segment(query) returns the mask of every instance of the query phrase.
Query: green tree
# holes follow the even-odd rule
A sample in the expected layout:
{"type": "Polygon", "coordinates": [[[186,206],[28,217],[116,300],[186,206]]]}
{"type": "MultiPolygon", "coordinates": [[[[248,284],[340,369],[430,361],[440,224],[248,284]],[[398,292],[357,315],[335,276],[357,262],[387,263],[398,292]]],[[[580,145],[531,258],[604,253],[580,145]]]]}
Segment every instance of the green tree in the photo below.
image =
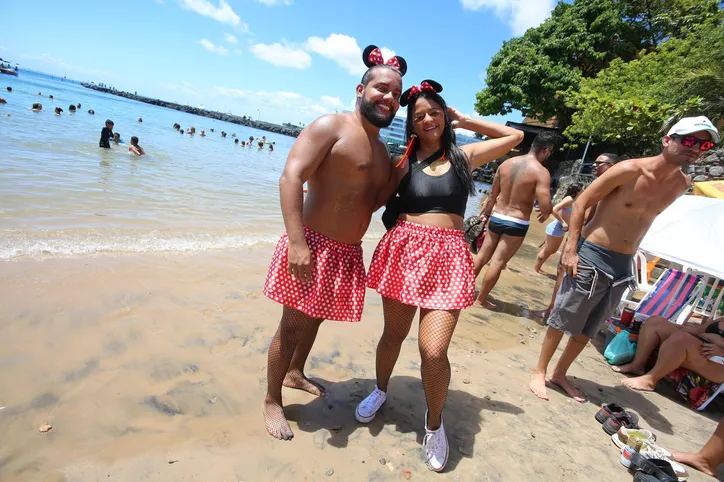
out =
{"type": "Polygon", "coordinates": [[[657,50],[629,63],[616,59],[594,78],[582,80],[577,90],[570,89],[560,96],[574,113],[565,133],[573,145],[581,145],[592,135],[594,142],[602,142],[623,152],[637,155],[655,151],[658,147],[663,125],[670,124],[682,116],[707,114],[715,122],[724,118],[724,23],[714,27],[707,25],[701,26],[685,38],[672,38],[662,43],[657,50]]]}
{"type": "Polygon", "coordinates": [[[556,117],[560,126],[566,127],[575,111],[559,93],[577,91],[583,79],[592,78],[618,58],[627,63],[655,49],[664,39],[683,37],[700,24],[714,24],[723,17],[718,0],[576,0],[572,3],[559,2],[553,11],[551,17],[538,27],[529,29],[523,36],[504,42],[503,47],[492,59],[487,71],[486,86],[476,97],[475,110],[482,115],[505,114],[517,109],[527,116],[544,121],[556,117]]]}

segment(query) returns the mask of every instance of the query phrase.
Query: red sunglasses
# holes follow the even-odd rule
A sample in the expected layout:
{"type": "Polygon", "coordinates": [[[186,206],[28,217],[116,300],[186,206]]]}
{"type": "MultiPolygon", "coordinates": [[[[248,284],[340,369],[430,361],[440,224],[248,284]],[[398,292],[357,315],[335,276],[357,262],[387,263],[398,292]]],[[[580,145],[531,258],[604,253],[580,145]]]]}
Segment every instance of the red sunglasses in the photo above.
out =
{"type": "Polygon", "coordinates": [[[693,147],[699,144],[701,151],[708,151],[714,147],[715,143],[707,140],[703,140],[691,135],[682,136],[682,135],[673,134],[669,136],[675,139],[677,138],[681,139],[681,144],[686,147],[693,147]]]}

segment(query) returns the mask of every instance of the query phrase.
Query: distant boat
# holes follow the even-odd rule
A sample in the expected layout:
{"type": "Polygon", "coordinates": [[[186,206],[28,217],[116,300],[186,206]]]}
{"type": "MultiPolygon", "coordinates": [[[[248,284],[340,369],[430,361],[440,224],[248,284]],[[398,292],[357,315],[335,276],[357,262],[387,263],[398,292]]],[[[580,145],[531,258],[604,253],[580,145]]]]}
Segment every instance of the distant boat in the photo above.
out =
{"type": "Polygon", "coordinates": [[[18,76],[19,74],[17,65],[13,68],[10,63],[5,64],[3,60],[3,59],[0,58],[0,73],[9,75],[18,76]]]}

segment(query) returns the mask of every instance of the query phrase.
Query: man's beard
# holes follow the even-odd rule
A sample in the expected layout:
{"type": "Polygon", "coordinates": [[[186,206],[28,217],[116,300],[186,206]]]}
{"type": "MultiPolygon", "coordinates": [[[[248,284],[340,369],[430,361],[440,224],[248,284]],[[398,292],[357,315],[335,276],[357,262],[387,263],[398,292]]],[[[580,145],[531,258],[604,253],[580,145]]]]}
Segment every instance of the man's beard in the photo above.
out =
{"type": "Polygon", "coordinates": [[[360,98],[360,112],[370,123],[376,127],[383,128],[388,127],[394,119],[395,113],[390,111],[389,115],[384,115],[377,110],[374,102],[367,101],[363,98],[360,98]]]}

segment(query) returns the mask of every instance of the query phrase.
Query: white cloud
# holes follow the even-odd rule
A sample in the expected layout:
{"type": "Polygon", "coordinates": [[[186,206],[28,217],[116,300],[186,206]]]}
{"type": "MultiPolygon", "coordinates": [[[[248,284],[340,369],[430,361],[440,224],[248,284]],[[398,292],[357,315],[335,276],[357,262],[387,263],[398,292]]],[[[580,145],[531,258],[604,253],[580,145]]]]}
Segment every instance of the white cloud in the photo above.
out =
{"type": "Polygon", "coordinates": [[[219,22],[234,26],[243,31],[248,31],[248,25],[242,22],[239,16],[227,2],[226,0],[219,0],[218,8],[209,0],[180,0],[182,7],[186,9],[211,18],[219,22]]]}
{"type": "Polygon", "coordinates": [[[242,51],[239,49],[234,49],[234,54],[237,55],[242,55],[242,51]]]}
{"type": "Polygon", "coordinates": [[[159,4],[163,4],[164,2],[164,0],[154,0],[155,2],[155,3],[159,4]]]}
{"type": "MultiPolygon", "coordinates": [[[[367,69],[362,60],[362,51],[355,38],[342,34],[333,34],[324,39],[320,37],[309,37],[305,44],[305,49],[318,54],[336,62],[342,67],[346,69],[351,75],[362,75],[367,69]]],[[[394,51],[382,46],[381,51],[385,60],[395,55],[394,51]]]]}
{"type": "Polygon", "coordinates": [[[225,34],[224,39],[225,37],[226,42],[230,43],[231,44],[238,44],[238,38],[231,34],[225,34]]]}
{"type": "Polygon", "coordinates": [[[256,0],[260,3],[267,6],[273,6],[281,4],[288,6],[292,4],[292,0],[256,0]]]}
{"type": "Polygon", "coordinates": [[[258,43],[250,46],[250,51],[258,58],[279,67],[289,67],[299,69],[307,69],[311,64],[311,56],[303,50],[283,45],[279,43],[269,44],[258,43]]]}
{"type": "Polygon", "coordinates": [[[548,18],[556,2],[555,0],[460,0],[464,9],[469,10],[491,9],[495,11],[496,15],[506,22],[507,22],[514,35],[522,35],[528,28],[535,27],[541,24],[544,20],[548,18]]]}
{"type": "Polygon", "coordinates": [[[212,89],[215,94],[233,102],[237,103],[239,115],[250,115],[255,118],[261,115],[261,119],[279,122],[302,122],[306,123],[321,115],[334,112],[338,110],[343,110],[343,103],[339,98],[330,96],[322,96],[318,99],[314,99],[295,92],[279,91],[253,91],[217,86],[212,89]]]}
{"type": "Polygon", "coordinates": [[[197,42],[207,51],[221,55],[225,55],[229,52],[224,46],[216,45],[207,39],[203,38],[197,42]]]}

